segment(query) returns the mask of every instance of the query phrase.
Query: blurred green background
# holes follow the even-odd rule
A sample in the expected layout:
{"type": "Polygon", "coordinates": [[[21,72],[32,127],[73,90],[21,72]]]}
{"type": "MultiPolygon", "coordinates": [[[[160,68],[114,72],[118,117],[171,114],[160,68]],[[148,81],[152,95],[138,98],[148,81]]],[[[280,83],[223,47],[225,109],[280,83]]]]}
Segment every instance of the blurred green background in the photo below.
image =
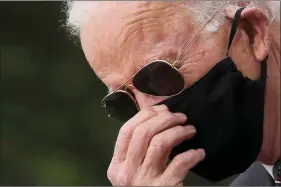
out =
{"type": "MultiPolygon", "coordinates": [[[[106,88],[98,79],[87,63],[82,52],[80,45],[71,41],[63,25],[66,17],[62,11],[62,2],[0,2],[0,25],[1,89],[2,100],[1,109],[1,162],[0,185],[111,185],[105,174],[111,158],[114,144],[121,124],[109,120],[99,105],[100,101],[106,92],[106,88]]],[[[191,173],[187,177],[185,185],[218,185],[209,182],[191,173]]],[[[231,180],[227,180],[218,184],[227,184],[231,180]]]]}

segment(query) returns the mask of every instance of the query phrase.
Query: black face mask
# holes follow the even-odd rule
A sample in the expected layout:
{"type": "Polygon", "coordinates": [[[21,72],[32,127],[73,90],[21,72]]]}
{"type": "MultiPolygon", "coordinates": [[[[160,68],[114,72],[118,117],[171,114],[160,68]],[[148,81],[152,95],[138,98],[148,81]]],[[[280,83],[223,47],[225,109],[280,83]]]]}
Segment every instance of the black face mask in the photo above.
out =
{"type": "MultiPolygon", "coordinates": [[[[263,136],[264,102],[264,98],[266,79],[266,59],[261,64],[261,75],[259,80],[252,80],[242,75],[231,58],[227,55],[223,60],[219,62],[206,74],[202,78],[189,88],[185,89],[182,93],[157,104],[158,105],[163,104],[167,105],[171,112],[181,112],[187,115],[188,119],[188,124],[194,125],[197,130],[197,134],[193,139],[183,142],[172,150],[171,158],[178,154],[191,149],[204,148],[206,153],[206,158],[191,170],[201,176],[212,181],[216,181],[224,179],[232,175],[243,172],[255,161],[259,153],[262,144],[263,136]]],[[[243,9],[239,9],[236,14],[232,28],[229,43],[230,46],[235,34],[240,16],[243,9]]]]}

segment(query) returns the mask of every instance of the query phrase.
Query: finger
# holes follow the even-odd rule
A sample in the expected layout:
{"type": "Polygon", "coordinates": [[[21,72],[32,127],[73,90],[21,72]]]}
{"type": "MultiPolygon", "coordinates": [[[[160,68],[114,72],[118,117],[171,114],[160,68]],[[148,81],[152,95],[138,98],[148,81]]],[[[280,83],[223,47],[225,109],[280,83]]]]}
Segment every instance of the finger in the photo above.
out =
{"type": "Polygon", "coordinates": [[[157,115],[159,111],[160,112],[163,111],[168,110],[167,106],[163,105],[159,105],[151,107],[142,110],[124,124],[121,128],[118,135],[115,146],[112,160],[117,162],[121,162],[125,160],[130,140],[136,127],[149,119],[157,115]]]}
{"type": "Polygon", "coordinates": [[[169,179],[169,181],[173,184],[177,184],[183,181],[189,170],[196,165],[205,158],[205,151],[202,149],[199,149],[195,150],[190,150],[186,152],[180,154],[175,157],[174,158],[168,166],[167,168],[164,172],[162,176],[161,175],[162,180],[169,179]]]}
{"type": "Polygon", "coordinates": [[[162,173],[166,167],[167,162],[172,149],[172,148],[176,146],[185,140],[191,139],[195,134],[196,133],[196,129],[192,125],[188,125],[186,126],[176,126],[169,129],[160,133],[153,137],[150,143],[143,163],[142,168],[148,172],[154,173],[159,171],[162,173]]]}
{"type": "Polygon", "coordinates": [[[128,162],[137,167],[142,163],[147,151],[148,146],[152,138],[157,134],[167,129],[177,125],[182,124],[186,122],[187,118],[184,114],[176,113],[174,114],[168,111],[163,111],[158,115],[154,117],[142,124],[137,127],[133,135],[132,139],[128,148],[127,158],[128,162]]]}

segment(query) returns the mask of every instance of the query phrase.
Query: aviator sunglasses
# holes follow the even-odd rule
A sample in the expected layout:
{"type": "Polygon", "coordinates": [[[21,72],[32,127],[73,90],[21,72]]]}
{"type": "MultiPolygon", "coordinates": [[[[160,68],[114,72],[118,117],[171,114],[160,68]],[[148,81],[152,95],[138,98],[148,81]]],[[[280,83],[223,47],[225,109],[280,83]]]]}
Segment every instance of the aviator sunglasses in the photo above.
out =
{"type": "Polygon", "coordinates": [[[139,91],[147,95],[152,96],[169,97],[174,96],[180,94],[184,90],[185,82],[183,75],[179,71],[175,66],[179,63],[181,58],[186,50],[196,37],[214,16],[218,11],[218,9],[198,31],[195,35],[185,47],[176,60],[172,63],[162,60],[155,60],[149,63],[140,69],[140,70],[124,83],[116,89],[104,97],[101,103],[102,107],[107,111],[108,117],[116,119],[119,121],[124,122],[128,121],[131,118],[140,110],[139,106],[133,93],[129,87],[133,87],[139,91]],[[128,81],[132,81],[132,85],[127,85],[128,81]]]}

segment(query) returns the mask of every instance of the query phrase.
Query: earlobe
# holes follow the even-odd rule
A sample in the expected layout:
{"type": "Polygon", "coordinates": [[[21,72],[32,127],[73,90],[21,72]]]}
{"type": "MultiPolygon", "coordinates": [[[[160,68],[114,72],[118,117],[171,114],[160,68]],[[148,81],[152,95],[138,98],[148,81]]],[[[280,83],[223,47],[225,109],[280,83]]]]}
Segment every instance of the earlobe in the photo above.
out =
{"type": "MultiPolygon", "coordinates": [[[[239,27],[244,30],[247,35],[249,39],[249,44],[252,49],[253,55],[255,56],[256,60],[261,62],[262,61],[267,57],[269,49],[270,44],[269,39],[269,22],[268,18],[262,10],[258,8],[252,7],[247,7],[242,11],[241,15],[239,27]]],[[[241,7],[231,5],[226,8],[226,16],[230,19],[234,19],[235,12],[241,7]]]]}

